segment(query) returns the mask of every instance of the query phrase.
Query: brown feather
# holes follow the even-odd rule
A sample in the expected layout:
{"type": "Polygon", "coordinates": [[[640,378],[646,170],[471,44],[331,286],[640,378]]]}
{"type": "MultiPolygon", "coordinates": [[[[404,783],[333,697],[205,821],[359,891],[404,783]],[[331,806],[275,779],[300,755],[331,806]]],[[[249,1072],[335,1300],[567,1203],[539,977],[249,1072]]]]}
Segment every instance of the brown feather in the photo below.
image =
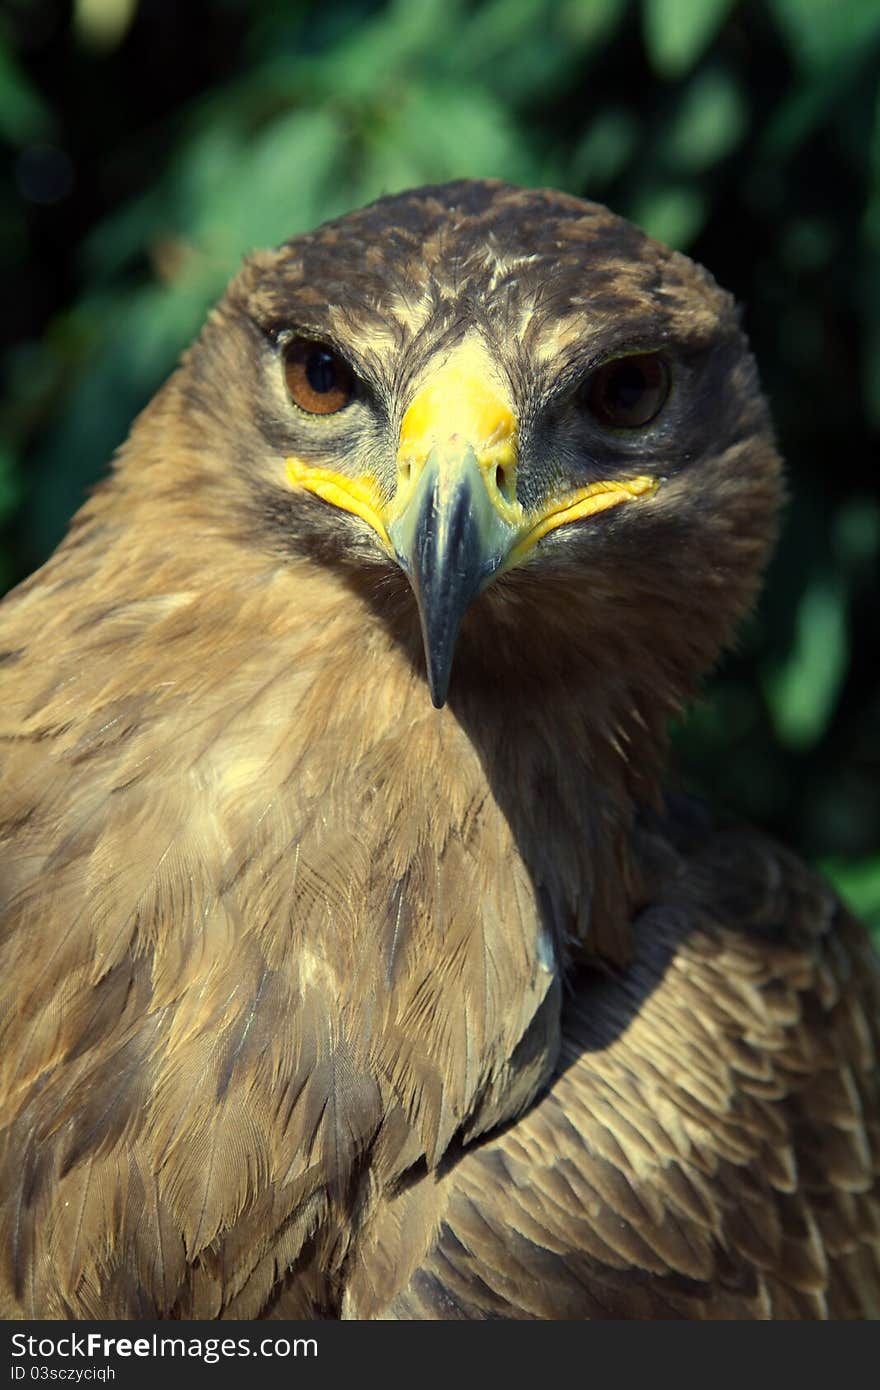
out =
{"type": "Polygon", "coordinates": [[[55,556],[0,607],[0,906],[1,1310],[8,1317],[876,1317],[878,1216],[877,968],[863,934],[812,873],[758,836],[718,827],[694,807],[662,808],[666,729],[751,602],[775,529],[780,469],[755,372],[731,302],[701,270],[594,205],[549,192],[469,182],[392,198],[248,261],[179,369],[135,424],[109,479],[85,505],[55,556]],[[478,598],[462,622],[449,705],[436,711],[427,696],[417,612],[406,581],[365,524],[284,483],[284,457],[298,450],[392,489],[400,421],[419,381],[469,332],[481,333],[516,399],[522,497],[531,505],[569,469],[649,467],[664,479],[652,497],[561,530],[478,598]],[[665,344],[679,365],[667,426],[642,440],[584,443],[575,387],[592,363],[645,344],[665,344]],[[292,330],[332,342],[353,361],[369,402],[310,433],[287,397],[278,346],[292,330]]]}
{"type": "MultiPolygon", "coordinates": [[[[518,1123],[451,1162],[435,1187],[422,1262],[393,1267],[379,1284],[372,1252],[391,1243],[384,1227],[395,1220],[394,1206],[380,1212],[346,1293],[345,1316],[466,1317],[876,1317],[880,1272],[876,1188],[862,1117],[865,1102],[876,1110],[876,1076],[850,1070],[859,1059],[838,1002],[818,1004],[816,980],[827,966],[835,937],[863,956],[865,940],[841,910],[826,919],[826,937],[794,949],[786,919],[728,926],[711,878],[693,891],[720,845],[777,877],[780,890],[824,892],[808,872],[759,838],[716,831],[698,856],[684,860],[663,896],[635,922],[636,957],[627,975],[598,984],[586,978],[565,1016],[566,1066],[546,1094],[518,1123]],[[790,1024],[777,1033],[765,1058],[779,1082],[778,1091],[752,1100],[737,1067],[743,1010],[727,975],[731,950],[743,961],[740,977],[763,976],[752,998],[753,1026],[759,1024],[783,979],[798,978],[790,1024]],[[716,1045],[704,1059],[715,1081],[712,1110],[694,1111],[691,1068],[657,1070],[649,1063],[673,1007],[683,1035],[707,1027],[716,1045]],[[638,1143],[609,1145],[609,1126],[617,1127],[630,1095],[637,1097],[638,1143]],[[797,1024],[818,1005],[821,1012],[821,1051],[797,1024]],[[633,1014],[626,982],[641,964],[645,991],[641,1007],[633,1014]],[[781,1174],[767,1159],[781,1131],[792,1159],[781,1174]],[[870,1191],[873,1220],[865,1223],[851,1194],[870,1191]],[[670,1145],[663,1121],[670,1114],[683,1126],[682,1141],[670,1145]],[[664,942],[656,929],[659,920],[677,924],[674,942],[664,942]],[[601,990],[602,1012],[591,1006],[601,990]]],[[[847,994],[847,1012],[855,1008],[876,1039],[879,1000],[876,970],[870,967],[847,994]]]]}

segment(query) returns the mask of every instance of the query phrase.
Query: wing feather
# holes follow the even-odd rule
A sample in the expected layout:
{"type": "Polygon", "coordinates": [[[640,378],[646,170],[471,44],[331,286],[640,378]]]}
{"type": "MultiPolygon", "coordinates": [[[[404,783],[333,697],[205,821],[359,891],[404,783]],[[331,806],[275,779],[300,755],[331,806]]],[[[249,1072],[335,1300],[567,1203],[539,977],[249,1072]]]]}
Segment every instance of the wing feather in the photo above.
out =
{"type": "MultiPolygon", "coordinates": [[[[423,1219],[410,1225],[412,1244],[401,1277],[378,1287],[363,1280],[360,1257],[354,1262],[343,1315],[362,1317],[781,1318],[876,1317],[880,1284],[880,1153],[876,1125],[865,1122],[880,1111],[875,1055],[880,1024],[880,976],[865,935],[809,870],[756,835],[718,829],[684,854],[665,889],[636,922],[637,959],[616,981],[582,974],[565,1014],[564,1065],[549,1090],[515,1126],[465,1151],[443,1172],[423,1219]]],[[[379,1211],[365,1252],[381,1242],[394,1202],[379,1211]]]]}

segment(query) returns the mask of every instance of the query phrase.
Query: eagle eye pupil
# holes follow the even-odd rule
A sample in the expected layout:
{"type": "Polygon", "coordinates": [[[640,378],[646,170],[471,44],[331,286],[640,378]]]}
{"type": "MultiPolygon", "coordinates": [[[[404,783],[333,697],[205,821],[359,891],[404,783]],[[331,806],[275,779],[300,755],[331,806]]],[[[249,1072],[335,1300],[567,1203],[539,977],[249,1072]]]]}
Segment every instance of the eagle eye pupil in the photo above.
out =
{"type": "Polygon", "coordinates": [[[321,343],[297,337],[285,349],[283,362],[286,385],[290,396],[296,406],[308,414],[319,415],[335,414],[346,407],[355,396],[355,378],[348,364],[333,348],[321,343]]]}
{"type": "Polygon", "coordinates": [[[655,353],[628,356],[607,363],[597,369],[587,381],[586,402],[591,412],[600,424],[608,428],[629,429],[644,427],[656,418],[666,401],[670,387],[669,369],[662,357],[655,353]]]}
{"type": "Polygon", "coordinates": [[[305,372],[308,383],[314,391],[320,394],[324,394],[332,390],[337,380],[336,358],[328,351],[319,349],[308,356],[305,368],[305,372]]]}
{"type": "Polygon", "coordinates": [[[611,379],[607,394],[608,403],[614,408],[624,411],[630,411],[638,405],[647,387],[645,374],[639,366],[625,363],[621,365],[611,379]]]}

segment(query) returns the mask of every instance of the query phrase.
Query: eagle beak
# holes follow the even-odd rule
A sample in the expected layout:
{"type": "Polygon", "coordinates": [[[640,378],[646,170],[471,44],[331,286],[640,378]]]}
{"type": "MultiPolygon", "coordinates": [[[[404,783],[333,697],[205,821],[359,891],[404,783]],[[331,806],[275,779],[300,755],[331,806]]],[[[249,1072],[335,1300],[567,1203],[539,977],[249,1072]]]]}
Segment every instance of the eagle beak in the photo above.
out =
{"type": "Polygon", "coordinates": [[[502,567],[523,526],[524,512],[516,498],[516,420],[489,379],[484,358],[470,362],[466,348],[436,372],[408,408],[402,423],[397,461],[397,488],[385,518],[388,537],[399,564],[410,579],[419,610],[431,697],[436,708],[445,704],[459,626],[469,605],[502,567]]]}
{"type": "Polygon", "coordinates": [[[512,519],[505,518],[502,509],[510,510],[493,476],[489,478],[472,445],[450,445],[433,448],[425,459],[400,511],[388,525],[388,533],[398,561],[411,582],[419,610],[429,685],[433,704],[439,709],[446,701],[459,624],[471,603],[502,566],[520,530],[512,519]]]}

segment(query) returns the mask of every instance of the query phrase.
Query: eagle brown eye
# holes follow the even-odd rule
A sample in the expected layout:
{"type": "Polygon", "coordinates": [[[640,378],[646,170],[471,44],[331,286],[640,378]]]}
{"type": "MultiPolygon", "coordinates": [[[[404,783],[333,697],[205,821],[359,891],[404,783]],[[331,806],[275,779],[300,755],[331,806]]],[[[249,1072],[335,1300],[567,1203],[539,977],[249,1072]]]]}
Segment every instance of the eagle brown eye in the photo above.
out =
{"type": "Polygon", "coordinates": [[[643,427],[655,419],[666,402],[670,386],[669,369],[661,356],[655,353],[625,356],[600,366],[591,376],[586,387],[586,402],[591,412],[601,425],[612,428],[629,429],[643,427]]]}
{"type": "Polygon", "coordinates": [[[340,355],[327,345],[319,342],[297,338],[287,348],[284,355],[284,366],[287,388],[295,404],[306,412],[313,414],[331,414],[340,411],[349,404],[354,394],[354,377],[350,368],[340,355]]]}

